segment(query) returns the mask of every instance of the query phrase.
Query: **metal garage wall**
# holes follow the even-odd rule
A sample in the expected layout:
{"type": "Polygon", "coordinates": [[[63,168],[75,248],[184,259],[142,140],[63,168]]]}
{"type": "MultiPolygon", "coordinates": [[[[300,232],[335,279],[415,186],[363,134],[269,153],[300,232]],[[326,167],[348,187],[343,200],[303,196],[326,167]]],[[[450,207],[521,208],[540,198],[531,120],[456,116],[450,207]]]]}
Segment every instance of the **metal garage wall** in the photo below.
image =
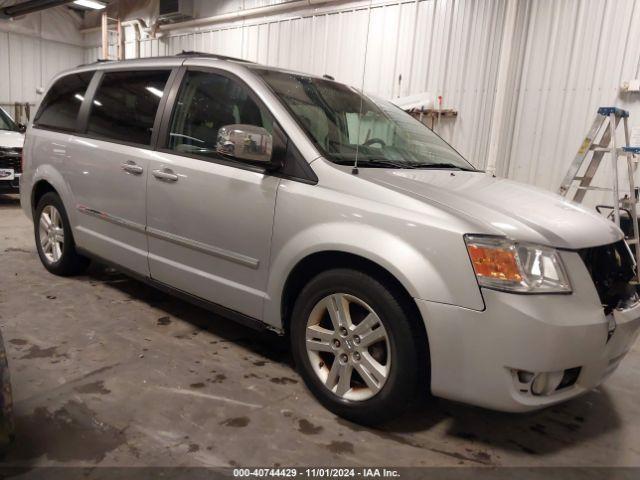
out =
{"type": "Polygon", "coordinates": [[[35,92],[38,87],[46,86],[51,78],[62,70],[70,68],[82,63],[84,56],[83,47],[43,40],[38,38],[7,32],[0,32],[0,96],[0,103],[26,102],[35,103],[39,100],[40,95],[35,92]]]}
{"type": "MultiPolygon", "coordinates": [[[[621,82],[640,76],[640,0],[575,0],[553,1],[530,1],[526,30],[519,33],[526,41],[526,49],[520,61],[521,79],[512,98],[512,106],[517,112],[513,123],[503,135],[512,139],[498,171],[512,178],[556,190],[594,117],[598,106],[616,105],[631,110],[631,126],[640,126],[640,94],[620,94],[621,82]]],[[[603,195],[590,194],[592,203],[603,195]]]]}
{"type": "MultiPolygon", "coordinates": [[[[192,49],[241,57],[268,64],[320,74],[331,74],[341,81],[357,86],[361,85],[366,53],[365,91],[389,98],[426,91],[443,96],[443,106],[458,109],[459,117],[453,120],[443,120],[437,130],[479,168],[485,167],[491,142],[496,155],[496,169],[499,174],[554,190],[558,185],[598,106],[613,104],[632,110],[632,124],[640,125],[640,94],[618,94],[621,81],[640,77],[640,0],[415,0],[390,2],[341,2],[319,8],[176,33],[163,38],[143,41],[141,47],[142,56],[168,55],[192,49]],[[496,88],[506,93],[502,101],[496,102],[496,88]]],[[[98,34],[88,34],[86,60],[91,61],[99,57],[98,34]]],[[[233,1],[227,0],[214,9],[198,12],[203,16],[233,9],[233,1]]],[[[127,58],[134,55],[134,45],[130,40],[126,45],[127,58]]],[[[256,0],[260,5],[272,2],[256,0]]]]}
{"type": "Polygon", "coordinates": [[[65,8],[55,8],[14,20],[0,20],[0,103],[26,102],[35,103],[40,99],[36,89],[47,85],[50,79],[61,70],[70,68],[82,63],[84,58],[83,38],[79,31],[80,20],[65,8]]]}

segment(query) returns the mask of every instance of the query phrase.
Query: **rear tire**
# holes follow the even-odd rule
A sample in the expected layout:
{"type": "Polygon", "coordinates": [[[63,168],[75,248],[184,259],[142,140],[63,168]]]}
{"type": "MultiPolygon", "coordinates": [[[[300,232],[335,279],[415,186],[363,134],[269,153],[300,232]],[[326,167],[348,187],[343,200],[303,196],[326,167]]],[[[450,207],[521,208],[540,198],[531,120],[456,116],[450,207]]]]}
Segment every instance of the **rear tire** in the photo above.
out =
{"type": "Polygon", "coordinates": [[[427,341],[410,306],[404,296],[394,288],[363,272],[346,268],[331,270],[321,273],[306,285],[295,302],[291,322],[292,352],[299,372],[308,388],[327,409],[340,416],[360,424],[371,425],[382,423],[402,414],[422,389],[427,379],[427,341]]]}
{"type": "Polygon", "coordinates": [[[58,276],[69,276],[76,275],[85,271],[90,262],[87,258],[77,253],[69,221],[63,203],[56,192],[48,192],[39,200],[34,217],[34,226],[36,246],[41,262],[48,271],[58,276]]]}

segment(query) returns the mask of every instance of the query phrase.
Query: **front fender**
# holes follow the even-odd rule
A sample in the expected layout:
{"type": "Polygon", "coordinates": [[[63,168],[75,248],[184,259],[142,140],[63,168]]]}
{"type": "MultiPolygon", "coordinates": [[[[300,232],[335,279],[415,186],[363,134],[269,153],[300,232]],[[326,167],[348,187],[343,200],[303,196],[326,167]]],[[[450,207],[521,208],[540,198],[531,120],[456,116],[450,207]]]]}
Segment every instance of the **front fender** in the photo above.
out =
{"type": "MultiPolygon", "coordinates": [[[[278,328],[282,326],[281,300],[288,275],[300,261],[312,254],[328,251],[336,251],[357,255],[377,264],[392,274],[404,287],[412,297],[458,305],[463,304],[471,308],[483,310],[484,304],[470,266],[462,238],[459,239],[461,261],[452,259],[446,263],[450,268],[443,269],[443,261],[435,262],[433,258],[421,251],[404,239],[385,230],[369,225],[344,222],[333,222],[313,225],[289,237],[274,250],[267,287],[268,300],[265,305],[264,318],[265,322],[278,328]]],[[[454,257],[455,245],[449,245],[454,257]]]]}

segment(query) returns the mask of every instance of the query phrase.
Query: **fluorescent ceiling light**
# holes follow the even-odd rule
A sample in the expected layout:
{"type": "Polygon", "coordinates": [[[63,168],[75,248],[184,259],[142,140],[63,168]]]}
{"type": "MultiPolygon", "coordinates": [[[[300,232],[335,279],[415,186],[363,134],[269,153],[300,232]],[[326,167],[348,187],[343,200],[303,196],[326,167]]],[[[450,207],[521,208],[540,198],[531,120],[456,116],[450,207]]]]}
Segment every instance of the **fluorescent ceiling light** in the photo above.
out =
{"type": "Polygon", "coordinates": [[[160,98],[162,98],[163,94],[163,91],[151,86],[149,86],[145,88],[147,90],[154,95],[155,95],[160,98]]]}
{"type": "Polygon", "coordinates": [[[73,3],[76,5],[87,8],[97,10],[101,10],[105,8],[106,4],[100,1],[94,0],[75,0],[73,3]]]}

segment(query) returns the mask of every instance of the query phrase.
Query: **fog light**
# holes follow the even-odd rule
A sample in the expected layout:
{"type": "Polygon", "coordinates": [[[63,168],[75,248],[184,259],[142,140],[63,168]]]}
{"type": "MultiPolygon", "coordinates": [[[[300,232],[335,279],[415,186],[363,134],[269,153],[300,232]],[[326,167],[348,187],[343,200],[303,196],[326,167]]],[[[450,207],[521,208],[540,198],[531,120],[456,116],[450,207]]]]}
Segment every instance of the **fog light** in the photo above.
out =
{"type": "Polygon", "coordinates": [[[535,395],[548,395],[555,391],[562,379],[564,371],[557,372],[547,372],[536,374],[531,386],[531,392],[535,395]]]}
{"type": "Polygon", "coordinates": [[[547,373],[542,373],[537,375],[536,375],[533,381],[531,388],[533,395],[543,395],[545,391],[547,384],[547,373]]]}

